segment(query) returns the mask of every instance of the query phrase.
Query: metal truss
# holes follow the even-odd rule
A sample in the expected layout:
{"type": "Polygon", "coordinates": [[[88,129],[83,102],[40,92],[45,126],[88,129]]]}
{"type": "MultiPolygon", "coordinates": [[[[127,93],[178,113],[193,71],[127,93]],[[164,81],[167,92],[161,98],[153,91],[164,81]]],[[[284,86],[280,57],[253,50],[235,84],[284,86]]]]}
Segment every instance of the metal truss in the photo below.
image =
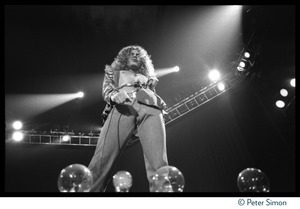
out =
{"type": "MultiPolygon", "coordinates": [[[[233,72],[221,80],[217,81],[202,89],[198,91],[169,108],[165,110],[164,118],[166,127],[168,127],[172,122],[196,109],[227,92],[231,89],[235,88],[244,78],[242,75],[238,76],[233,72]],[[218,86],[221,81],[224,85],[224,90],[219,90],[218,86]]],[[[90,135],[74,135],[66,133],[60,132],[55,133],[39,134],[27,132],[24,132],[24,139],[20,142],[15,142],[18,143],[39,144],[62,145],[87,146],[96,146],[99,135],[88,136],[90,135]],[[63,136],[67,134],[70,136],[70,140],[66,141],[63,140],[63,136]]],[[[129,147],[139,142],[139,138],[136,136],[132,136],[129,140],[126,146],[129,147]]],[[[7,141],[11,141],[11,135],[6,136],[7,141]]]]}

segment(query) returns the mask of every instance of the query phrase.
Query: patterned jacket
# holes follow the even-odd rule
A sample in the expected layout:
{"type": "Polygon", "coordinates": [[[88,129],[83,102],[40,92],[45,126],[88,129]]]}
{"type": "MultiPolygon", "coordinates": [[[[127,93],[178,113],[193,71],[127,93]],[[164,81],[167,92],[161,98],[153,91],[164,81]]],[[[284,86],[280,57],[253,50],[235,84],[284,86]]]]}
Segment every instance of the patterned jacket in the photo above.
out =
{"type": "Polygon", "coordinates": [[[147,77],[139,73],[136,73],[132,71],[113,71],[110,67],[106,67],[104,77],[102,89],[102,95],[106,103],[105,109],[103,111],[101,117],[103,120],[103,125],[108,115],[112,109],[115,104],[111,99],[112,95],[120,91],[126,91],[128,95],[133,97],[137,99],[139,103],[153,107],[159,109],[163,111],[167,106],[166,104],[160,96],[156,94],[155,87],[157,83],[154,85],[148,84],[151,79],[158,79],[155,77],[147,77]]]}

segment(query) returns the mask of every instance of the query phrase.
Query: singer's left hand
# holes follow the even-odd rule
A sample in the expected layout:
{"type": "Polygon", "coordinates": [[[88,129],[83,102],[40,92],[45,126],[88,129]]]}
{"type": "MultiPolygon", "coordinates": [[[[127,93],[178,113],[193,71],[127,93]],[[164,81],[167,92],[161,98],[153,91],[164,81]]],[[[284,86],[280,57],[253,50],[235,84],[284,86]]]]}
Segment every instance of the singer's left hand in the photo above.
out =
{"type": "Polygon", "coordinates": [[[151,88],[155,88],[159,80],[155,77],[152,77],[148,80],[147,85],[151,88]]]}

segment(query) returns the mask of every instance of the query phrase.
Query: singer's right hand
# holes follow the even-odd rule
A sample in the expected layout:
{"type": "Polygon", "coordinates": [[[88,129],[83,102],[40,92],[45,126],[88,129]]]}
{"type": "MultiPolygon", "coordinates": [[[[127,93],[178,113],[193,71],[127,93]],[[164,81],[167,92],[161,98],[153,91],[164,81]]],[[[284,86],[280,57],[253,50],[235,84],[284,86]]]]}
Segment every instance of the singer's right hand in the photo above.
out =
{"type": "Polygon", "coordinates": [[[131,102],[132,100],[125,91],[121,91],[123,92],[118,92],[112,95],[111,98],[112,101],[118,104],[121,104],[127,102],[131,102]]]}

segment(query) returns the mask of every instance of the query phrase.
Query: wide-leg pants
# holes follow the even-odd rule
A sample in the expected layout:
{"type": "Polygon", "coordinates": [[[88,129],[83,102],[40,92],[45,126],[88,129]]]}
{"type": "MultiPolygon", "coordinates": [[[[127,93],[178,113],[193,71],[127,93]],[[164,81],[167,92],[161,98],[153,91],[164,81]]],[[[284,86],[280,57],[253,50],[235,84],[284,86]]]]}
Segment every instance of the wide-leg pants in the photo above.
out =
{"type": "Polygon", "coordinates": [[[136,101],[134,101],[132,105],[116,105],[111,111],[107,119],[102,128],[94,154],[88,167],[92,173],[93,177],[93,184],[89,192],[104,192],[109,172],[121,151],[128,141],[132,134],[137,134],[140,140],[144,155],[145,166],[148,180],[149,182],[149,189],[151,193],[153,191],[151,178],[153,175],[160,167],[168,165],[166,146],[166,137],[165,126],[161,110],[153,107],[141,104],[136,101]]]}

